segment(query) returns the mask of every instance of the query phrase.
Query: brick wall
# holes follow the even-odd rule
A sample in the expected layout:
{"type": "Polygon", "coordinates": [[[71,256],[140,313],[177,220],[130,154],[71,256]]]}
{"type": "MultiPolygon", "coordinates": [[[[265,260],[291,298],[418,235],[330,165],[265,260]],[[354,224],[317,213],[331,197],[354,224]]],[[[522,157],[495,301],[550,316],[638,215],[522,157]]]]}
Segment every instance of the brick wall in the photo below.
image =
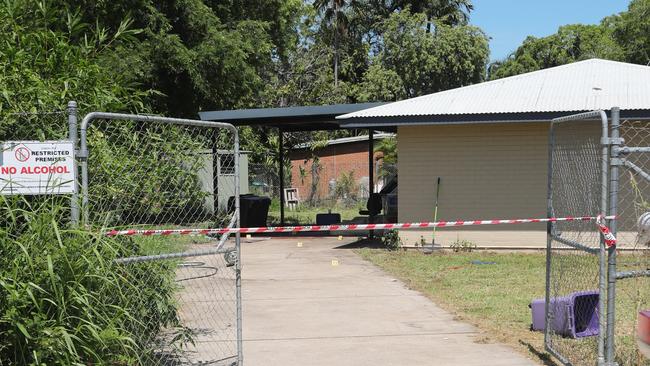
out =
{"type": "MultiPolygon", "coordinates": [[[[336,181],[341,174],[353,171],[355,181],[367,192],[368,172],[368,142],[366,141],[330,145],[312,152],[310,149],[295,150],[290,153],[290,157],[292,166],[291,171],[291,187],[298,188],[299,194],[301,201],[306,200],[309,196],[311,190],[312,178],[312,155],[317,155],[320,160],[320,176],[317,192],[320,198],[327,198],[330,193],[329,183],[332,179],[336,181]],[[302,179],[300,172],[301,167],[305,170],[306,174],[302,179]]],[[[381,153],[375,153],[375,159],[380,157],[381,153]]]]}

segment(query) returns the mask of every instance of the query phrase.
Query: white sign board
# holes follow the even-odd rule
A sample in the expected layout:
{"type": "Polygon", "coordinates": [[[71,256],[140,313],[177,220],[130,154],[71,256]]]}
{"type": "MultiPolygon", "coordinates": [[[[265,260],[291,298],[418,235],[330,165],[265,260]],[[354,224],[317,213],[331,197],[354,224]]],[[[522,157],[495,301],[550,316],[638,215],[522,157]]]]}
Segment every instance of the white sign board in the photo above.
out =
{"type": "Polygon", "coordinates": [[[74,170],[74,149],[71,141],[8,141],[0,143],[2,150],[0,157],[0,194],[7,195],[67,194],[74,193],[76,189],[74,170]]]}

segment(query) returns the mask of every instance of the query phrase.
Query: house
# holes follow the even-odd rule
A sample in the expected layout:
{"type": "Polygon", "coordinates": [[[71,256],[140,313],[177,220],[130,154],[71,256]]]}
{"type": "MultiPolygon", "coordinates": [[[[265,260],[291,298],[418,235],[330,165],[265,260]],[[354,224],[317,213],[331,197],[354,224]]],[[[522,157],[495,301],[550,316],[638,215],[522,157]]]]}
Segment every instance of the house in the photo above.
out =
{"type": "MultiPolygon", "coordinates": [[[[621,108],[621,118],[650,119],[650,67],[597,59],[591,59],[570,64],[422,96],[342,115],[337,118],[345,128],[396,128],[397,134],[399,180],[398,222],[433,221],[437,177],[441,178],[437,217],[442,220],[463,220],[546,217],[549,122],[552,118],[598,109],[609,110],[615,106],[621,108]]],[[[447,245],[458,239],[466,239],[483,246],[546,246],[546,226],[542,224],[517,225],[479,226],[441,229],[436,232],[436,243],[447,245]]],[[[410,246],[422,236],[431,242],[431,230],[399,232],[403,242],[410,246]]],[[[600,124],[594,120],[575,139],[599,136],[600,124]]]]}
{"type": "MultiPolygon", "coordinates": [[[[291,164],[291,187],[297,189],[300,200],[305,200],[313,196],[316,200],[333,196],[336,186],[342,182],[341,177],[353,179],[354,186],[352,194],[361,199],[366,199],[368,195],[369,167],[369,150],[368,135],[363,135],[329,140],[324,145],[313,148],[310,143],[298,145],[289,153],[291,164]]],[[[378,176],[381,168],[381,161],[383,156],[381,152],[373,152],[373,167],[374,177],[378,176]]],[[[375,144],[382,139],[394,137],[394,134],[384,133],[374,134],[375,144]]],[[[375,183],[375,191],[379,191],[384,182],[378,179],[375,183]]]]}

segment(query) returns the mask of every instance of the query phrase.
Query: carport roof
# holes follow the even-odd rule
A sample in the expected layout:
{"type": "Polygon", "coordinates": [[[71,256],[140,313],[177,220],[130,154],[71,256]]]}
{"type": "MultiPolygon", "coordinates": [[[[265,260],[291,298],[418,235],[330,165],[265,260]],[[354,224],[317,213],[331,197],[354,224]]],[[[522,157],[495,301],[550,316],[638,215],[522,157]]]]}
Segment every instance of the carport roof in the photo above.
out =
{"type": "Polygon", "coordinates": [[[546,121],[558,116],[599,109],[608,110],[615,106],[621,107],[621,117],[633,117],[646,118],[650,117],[650,67],[646,66],[599,59],[591,59],[565,65],[458,88],[400,101],[350,113],[337,117],[343,127],[357,127],[385,125],[491,122],[513,122],[546,121]]]}
{"type": "Polygon", "coordinates": [[[224,122],[230,123],[237,126],[248,125],[254,125],[280,128],[285,131],[331,130],[341,128],[339,123],[336,119],[337,116],[379,106],[386,103],[358,103],[354,104],[344,104],[313,106],[301,106],[293,107],[229,110],[207,111],[199,112],[200,119],[204,120],[224,122]]]}

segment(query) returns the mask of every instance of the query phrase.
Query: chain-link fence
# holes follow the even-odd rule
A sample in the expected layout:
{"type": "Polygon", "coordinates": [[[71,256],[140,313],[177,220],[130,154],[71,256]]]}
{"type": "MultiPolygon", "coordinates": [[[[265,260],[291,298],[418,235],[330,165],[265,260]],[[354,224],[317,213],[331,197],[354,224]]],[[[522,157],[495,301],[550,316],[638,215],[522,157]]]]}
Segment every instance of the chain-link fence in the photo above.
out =
{"type": "Polygon", "coordinates": [[[617,273],[615,305],[615,326],[614,330],[615,360],[622,365],[650,365],[650,360],[641,354],[639,347],[645,347],[647,356],[648,340],[643,341],[637,334],[640,311],[650,310],[650,278],[641,275],[650,269],[650,219],[650,167],[650,121],[625,120],[620,125],[619,132],[624,145],[621,157],[618,178],[616,234],[619,251],[616,265],[617,273]]]}
{"type": "MultiPolygon", "coordinates": [[[[369,172],[367,158],[365,162],[351,159],[328,160],[324,158],[316,159],[294,159],[288,167],[283,189],[281,189],[279,176],[277,171],[262,164],[249,164],[249,185],[251,193],[272,198],[268,220],[270,225],[278,224],[280,220],[280,195],[284,195],[285,215],[285,224],[314,224],[318,213],[337,213],[341,215],[341,220],[347,222],[365,222],[368,216],[359,213],[366,209],[369,196],[369,172]]],[[[397,176],[396,166],[378,164],[374,169],[374,192],[379,192],[397,176]]],[[[396,206],[396,188],[385,193],[394,201],[388,214],[392,214],[392,222],[397,219],[396,206]]],[[[382,212],[381,216],[386,216],[386,212],[382,212]]]]}
{"type": "Polygon", "coordinates": [[[549,225],[549,244],[547,260],[546,348],[563,363],[569,365],[650,365],[650,319],[646,319],[650,314],[650,260],[648,249],[650,237],[650,124],[646,121],[625,121],[619,126],[619,111],[615,107],[611,112],[611,123],[602,111],[556,119],[552,125],[550,139],[549,192],[549,217],[556,217],[594,215],[605,213],[614,218],[607,223],[617,239],[616,245],[608,248],[593,222],[557,222],[549,225]],[[602,126],[593,121],[584,121],[601,116],[602,126]]]}
{"type": "MultiPolygon", "coordinates": [[[[601,274],[600,261],[602,257],[601,238],[592,221],[563,221],[549,224],[550,230],[547,263],[547,302],[546,314],[547,320],[546,345],[551,352],[566,364],[581,365],[594,365],[598,362],[600,329],[598,315],[602,305],[599,294],[604,284],[601,274]]],[[[602,212],[603,187],[602,174],[603,159],[601,144],[600,123],[593,121],[559,121],[553,123],[550,131],[549,208],[549,217],[593,216],[602,212]]],[[[601,337],[600,354],[603,347],[601,337]]]]}
{"type": "Polygon", "coordinates": [[[182,365],[189,364],[231,365],[242,364],[239,238],[178,235],[171,235],[163,230],[238,226],[240,180],[238,138],[236,129],[230,125],[210,122],[106,113],[90,113],[81,124],[81,146],[80,150],[82,193],[81,218],[84,225],[105,231],[110,228],[158,230],[155,235],[136,235],[118,238],[128,250],[118,253],[113,265],[126,287],[139,294],[128,299],[124,305],[135,319],[129,332],[140,365],[182,365]]]}

